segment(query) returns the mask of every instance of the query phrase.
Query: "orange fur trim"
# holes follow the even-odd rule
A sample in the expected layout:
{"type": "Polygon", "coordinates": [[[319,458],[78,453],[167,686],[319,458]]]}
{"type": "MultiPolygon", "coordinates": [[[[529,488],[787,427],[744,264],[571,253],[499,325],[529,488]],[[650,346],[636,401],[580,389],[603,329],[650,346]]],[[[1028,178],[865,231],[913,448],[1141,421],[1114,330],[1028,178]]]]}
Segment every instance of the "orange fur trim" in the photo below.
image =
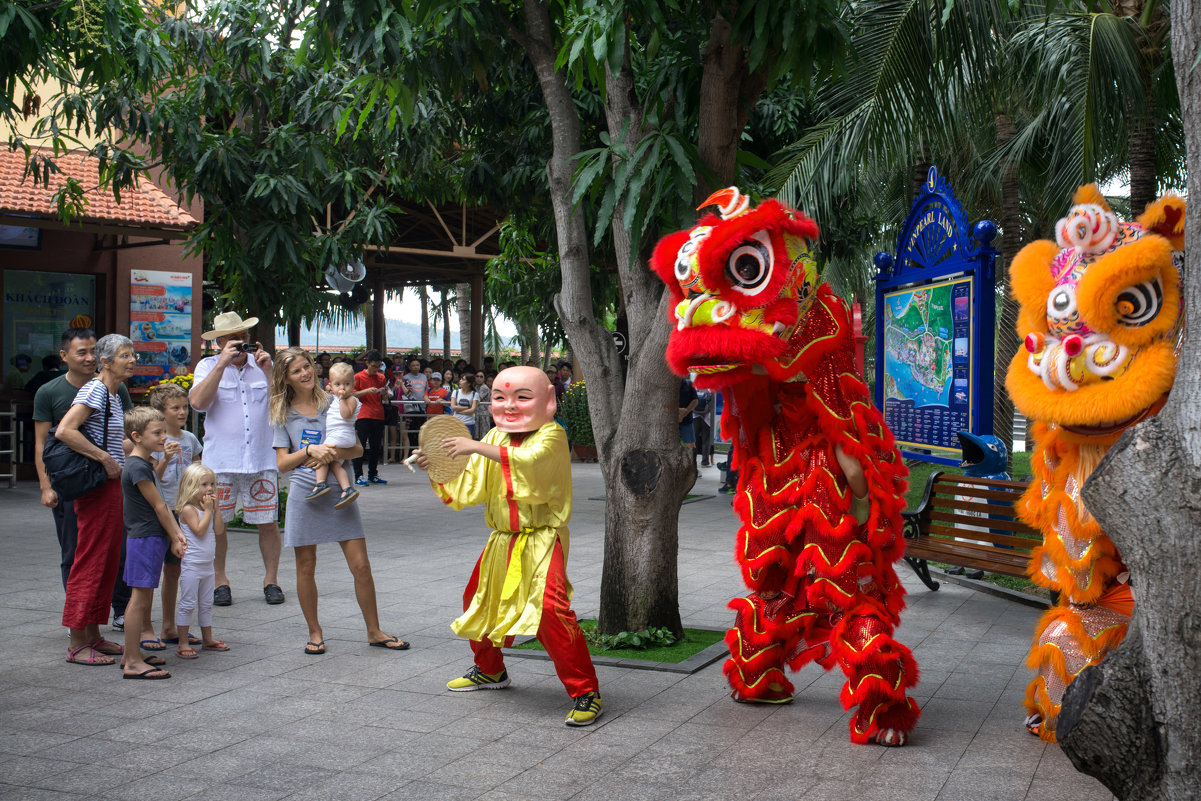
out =
{"type": "Polygon", "coordinates": [[[1106,211],[1112,213],[1112,211],[1108,203],[1096,182],[1079,186],[1073,195],[1072,200],[1073,205],[1092,204],[1100,206],[1106,211]]]}
{"type": "MultiPolygon", "coordinates": [[[[1166,342],[1155,342],[1140,350],[1125,373],[1114,380],[1085,385],[1074,391],[1050,390],[1027,366],[1027,352],[1023,349],[1018,351],[1010,365],[1006,378],[1006,387],[1017,408],[1028,418],[1056,422],[1062,425],[1087,426],[1119,421],[1134,416],[1151,407],[1171,388],[1175,378],[1176,364],[1173,346],[1166,342]]],[[[1122,432],[1117,432],[1107,437],[1097,437],[1098,441],[1115,442],[1122,432]]]]}
{"type": "Polygon", "coordinates": [[[1060,249],[1054,240],[1036,240],[1023,247],[1014,257],[1009,269],[1010,283],[1013,296],[1020,304],[1017,332],[1020,338],[1033,331],[1044,333],[1048,330],[1046,320],[1046,299],[1056,284],[1049,267],[1060,249]]]}
{"type": "Polygon", "coordinates": [[[1168,194],[1147,205],[1144,213],[1137,218],[1137,222],[1145,228],[1166,238],[1174,250],[1184,250],[1184,227],[1186,212],[1186,202],[1176,194],[1168,194]]]}
{"type": "Polygon", "coordinates": [[[1094,330],[1105,332],[1114,342],[1133,348],[1143,346],[1168,335],[1176,325],[1180,307],[1179,273],[1172,262],[1170,243],[1162,237],[1151,235],[1130,242],[1103,256],[1088,267],[1078,285],[1076,295],[1079,312],[1094,330]],[[1117,308],[1117,298],[1127,287],[1158,279],[1163,291],[1163,303],[1156,317],[1145,325],[1134,327],[1121,324],[1117,308]]]}
{"type": "Polygon", "coordinates": [[[1028,685],[1024,705],[1028,713],[1036,713],[1042,716],[1043,721],[1038,728],[1038,735],[1041,740],[1053,743],[1057,742],[1054,728],[1057,722],[1060,706],[1050,700],[1043,677],[1038,676],[1028,685]]]}

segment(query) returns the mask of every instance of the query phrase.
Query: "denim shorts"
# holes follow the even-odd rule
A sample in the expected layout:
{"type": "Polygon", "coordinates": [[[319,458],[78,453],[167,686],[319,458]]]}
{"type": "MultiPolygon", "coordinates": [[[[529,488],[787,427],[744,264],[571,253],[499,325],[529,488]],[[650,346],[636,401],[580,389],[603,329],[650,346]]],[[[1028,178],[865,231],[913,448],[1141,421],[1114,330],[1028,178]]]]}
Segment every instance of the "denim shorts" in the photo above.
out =
{"type": "Polygon", "coordinates": [[[150,537],[127,537],[126,542],[126,558],[123,578],[127,586],[141,588],[157,588],[168,548],[168,542],[165,537],[152,536],[150,537]]]}

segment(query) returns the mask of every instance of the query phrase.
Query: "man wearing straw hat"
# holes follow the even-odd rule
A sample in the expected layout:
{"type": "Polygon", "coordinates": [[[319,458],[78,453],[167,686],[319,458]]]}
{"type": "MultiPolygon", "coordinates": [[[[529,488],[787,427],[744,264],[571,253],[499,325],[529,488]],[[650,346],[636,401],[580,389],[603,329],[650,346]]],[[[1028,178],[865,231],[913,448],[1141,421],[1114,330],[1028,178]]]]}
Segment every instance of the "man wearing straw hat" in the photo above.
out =
{"type": "MultiPolygon", "coordinates": [[[[231,521],[238,506],[242,506],[245,523],[257,525],[265,573],[263,591],[267,604],[284,603],[284,594],[277,581],[281,542],[278,520],[277,476],[272,427],[269,422],[270,355],[250,339],[249,330],[259,321],[255,316],[244,320],[235,311],[216,315],[213,330],[202,333],[202,339],[216,341],[218,355],[206,357],[197,364],[189,400],[192,408],[205,413],[204,461],[217,475],[218,506],[225,522],[231,521]]],[[[225,569],[226,535],[216,534],[215,584],[214,604],[225,606],[232,604],[232,595],[225,569]]]]}

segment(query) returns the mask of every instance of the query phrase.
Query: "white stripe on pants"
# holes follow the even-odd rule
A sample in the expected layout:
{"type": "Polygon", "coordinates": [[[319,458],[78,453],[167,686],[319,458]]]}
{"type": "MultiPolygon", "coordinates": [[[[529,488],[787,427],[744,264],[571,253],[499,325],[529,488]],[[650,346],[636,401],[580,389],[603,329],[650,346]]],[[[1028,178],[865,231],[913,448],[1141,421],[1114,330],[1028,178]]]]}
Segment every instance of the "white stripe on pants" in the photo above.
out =
{"type": "Polygon", "coordinates": [[[181,573],[179,583],[179,599],[176,618],[176,626],[191,626],[193,611],[197,613],[199,627],[210,627],[212,623],[213,594],[215,589],[215,575],[213,562],[199,565],[189,564],[186,558],[181,565],[181,573]]]}

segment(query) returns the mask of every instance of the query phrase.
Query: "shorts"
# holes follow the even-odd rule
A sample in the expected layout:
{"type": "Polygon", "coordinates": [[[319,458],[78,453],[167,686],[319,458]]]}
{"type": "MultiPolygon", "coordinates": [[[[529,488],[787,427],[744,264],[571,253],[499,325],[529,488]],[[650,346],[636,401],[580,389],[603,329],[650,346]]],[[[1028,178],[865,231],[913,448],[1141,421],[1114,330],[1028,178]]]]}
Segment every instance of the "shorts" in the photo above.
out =
{"type": "Polygon", "coordinates": [[[128,586],[138,588],[158,588],[165,557],[169,550],[167,538],[159,536],[149,537],[126,537],[126,547],[125,564],[123,579],[128,586]]]}
{"type": "Polygon", "coordinates": [[[691,418],[687,418],[684,422],[679,423],[679,430],[682,443],[686,445],[694,445],[696,442],[695,430],[691,418]]]}
{"type": "Polygon", "coordinates": [[[278,519],[278,500],[277,487],[278,475],[276,470],[268,470],[251,474],[217,473],[217,490],[219,507],[223,520],[227,523],[233,519],[236,509],[240,506],[243,511],[243,522],[252,525],[275,523],[278,519]]]}

